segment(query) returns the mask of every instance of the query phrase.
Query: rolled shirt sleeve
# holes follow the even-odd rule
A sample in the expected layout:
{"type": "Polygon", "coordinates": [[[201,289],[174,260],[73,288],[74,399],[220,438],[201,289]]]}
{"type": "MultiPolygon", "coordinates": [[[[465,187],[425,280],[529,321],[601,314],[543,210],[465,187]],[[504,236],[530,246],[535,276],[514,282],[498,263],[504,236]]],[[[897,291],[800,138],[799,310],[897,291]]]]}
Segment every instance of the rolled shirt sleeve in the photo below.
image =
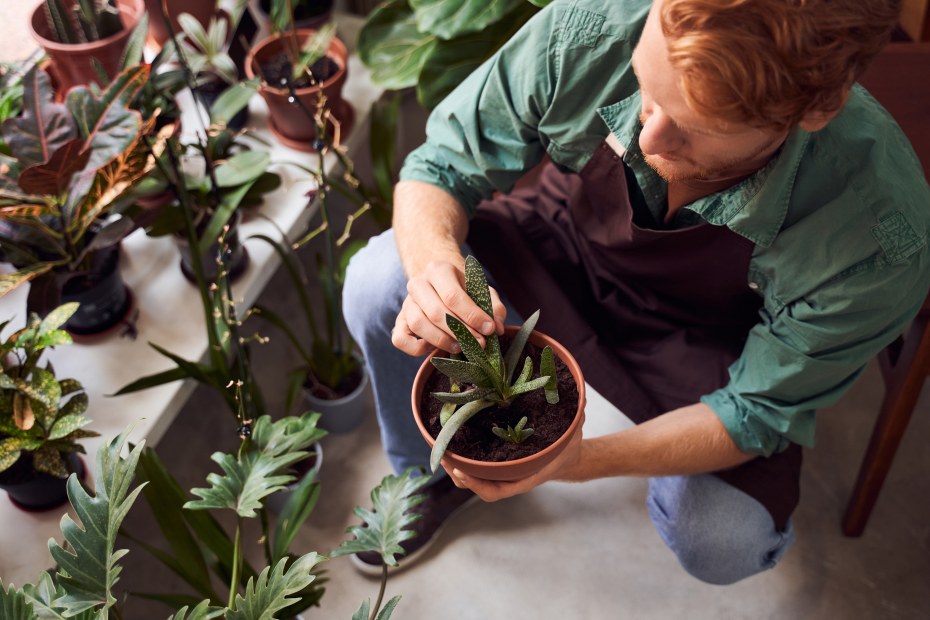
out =
{"type": "Polygon", "coordinates": [[[739,448],[746,453],[768,456],[787,448],[790,441],[811,448],[815,438],[815,410],[834,404],[854,382],[870,359],[902,333],[921,307],[930,285],[930,261],[926,247],[907,262],[861,270],[851,276],[840,278],[783,307],[774,315],[763,309],[763,320],[751,330],[741,356],[729,368],[730,382],[724,387],[701,398],[716,413],[739,448]]]}

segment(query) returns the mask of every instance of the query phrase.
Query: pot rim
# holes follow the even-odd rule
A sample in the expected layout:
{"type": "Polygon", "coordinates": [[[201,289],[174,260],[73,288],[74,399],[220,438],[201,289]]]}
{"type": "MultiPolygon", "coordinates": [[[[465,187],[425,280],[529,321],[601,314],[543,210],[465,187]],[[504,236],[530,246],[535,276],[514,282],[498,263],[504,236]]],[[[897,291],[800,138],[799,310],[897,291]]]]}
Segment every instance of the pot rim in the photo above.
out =
{"type": "Polygon", "coordinates": [[[43,3],[38,4],[32,14],[29,24],[32,36],[43,48],[59,52],[71,53],[94,50],[104,47],[122,38],[127,38],[138,24],[144,11],[144,0],[118,0],[118,7],[121,14],[128,16],[128,22],[124,22],[124,29],[103,39],[95,41],[79,43],[63,43],[49,39],[39,33],[35,26],[37,17],[43,10],[43,3]]]}
{"type": "Polygon", "coordinates": [[[331,400],[321,399],[311,394],[305,387],[301,387],[304,398],[309,403],[313,402],[324,403],[328,406],[338,406],[357,398],[362,391],[366,388],[370,380],[365,358],[357,351],[353,351],[352,356],[356,358],[360,363],[360,368],[362,372],[362,378],[358,386],[345,396],[339,399],[331,400]]]}
{"type": "MultiPolygon", "coordinates": [[[[326,89],[343,79],[347,70],[348,60],[348,50],[345,44],[338,36],[334,36],[330,43],[325,55],[331,58],[339,66],[339,70],[332,76],[319,85],[295,88],[295,92],[299,95],[311,94],[321,89],[326,89]]],[[[246,57],[243,68],[248,79],[258,77],[252,67],[258,54],[269,46],[281,40],[283,35],[278,34],[267,37],[252,47],[246,57]]],[[[270,85],[261,80],[260,89],[282,96],[291,95],[289,90],[270,85]]],[[[313,28],[297,28],[296,32],[298,39],[309,36],[318,30],[313,28]]]]}
{"type": "MultiPolygon", "coordinates": [[[[513,468],[541,458],[550,453],[562,449],[578,430],[582,420],[586,404],[585,382],[581,367],[568,350],[560,342],[540,331],[532,330],[528,341],[538,346],[550,345],[558,357],[565,363],[575,380],[578,390],[578,406],[572,422],[563,434],[546,448],[523,458],[505,461],[483,461],[464,457],[450,450],[448,452],[464,465],[496,469],[513,468]]],[[[415,421],[421,433],[431,447],[435,444],[435,440],[428,431],[420,416],[419,396],[422,392],[427,378],[434,372],[438,372],[430,361],[443,352],[436,348],[424,361],[417,373],[411,395],[411,403],[415,421]]],[[[519,330],[519,326],[507,325],[504,333],[514,333],[519,330]]]]}

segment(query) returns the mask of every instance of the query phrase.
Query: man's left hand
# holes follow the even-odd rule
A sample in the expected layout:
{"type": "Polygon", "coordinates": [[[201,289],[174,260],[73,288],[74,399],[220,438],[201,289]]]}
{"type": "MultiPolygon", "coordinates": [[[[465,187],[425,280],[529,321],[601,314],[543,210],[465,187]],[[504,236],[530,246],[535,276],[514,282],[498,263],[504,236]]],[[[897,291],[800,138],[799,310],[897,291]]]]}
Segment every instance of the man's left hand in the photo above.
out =
{"type": "Polygon", "coordinates": [[[519,480],[503,482],[476,478],[465,473],[443,460],[442,465],[449,475],[451,479],[457,487],[470,489],[486,502],[493,502],[513,496],[525,493],[545,482],[552,480],[562,480],[574,478],[568,473],[575,470],[580,461],[582,442],[582,433],[579,429],[561,454],[548,464],[533,475],[519,480]]]}

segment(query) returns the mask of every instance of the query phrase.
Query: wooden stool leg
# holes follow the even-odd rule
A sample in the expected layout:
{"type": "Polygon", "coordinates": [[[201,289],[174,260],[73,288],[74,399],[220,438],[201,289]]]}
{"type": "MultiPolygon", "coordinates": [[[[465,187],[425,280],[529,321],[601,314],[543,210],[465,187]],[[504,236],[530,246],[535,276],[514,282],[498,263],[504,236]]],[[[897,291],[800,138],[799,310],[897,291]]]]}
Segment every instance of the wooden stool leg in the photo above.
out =
{"type": "Polygon", "coordinates": [[[930,333],[927,317],[919,317],[912,326],[893,372],[886,382],[886,394],[850,500],[843,521],[843,531],[846,536],[859,537],[863,532],[911,416],[930,368],[930,333]]]}

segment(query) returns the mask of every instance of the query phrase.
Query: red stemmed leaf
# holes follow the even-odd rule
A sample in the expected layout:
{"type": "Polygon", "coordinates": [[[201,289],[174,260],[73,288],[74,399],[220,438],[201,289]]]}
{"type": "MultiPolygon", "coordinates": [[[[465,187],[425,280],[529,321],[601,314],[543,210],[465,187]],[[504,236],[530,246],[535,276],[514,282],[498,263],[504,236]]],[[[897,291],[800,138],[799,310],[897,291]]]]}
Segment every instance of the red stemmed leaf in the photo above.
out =
{"type": "Polygon", "coordinates": [[[27,194],[40,195],[58,195],[65,191],[69,186],[72,175],[84,168],[90,157],[90,150],[83,150],[84,142],[80,137],[70,141],[54,152],[50,160],[44,164],[35,164],[23,170],[19,177],[19,185],[27,194]]]}
{"type": "Polygon", "coordinates": [[[78,136],[77,127],[68,109],[65,105],[54,102],[54,93],[47,75],[44,70],[35,67],[24,77],[24,88],[23,111],[21,116],[8,119],[2,124],[2,132],[5,141],[22,168],[37,164],[46,163],[61,146],[78,136]]]}

